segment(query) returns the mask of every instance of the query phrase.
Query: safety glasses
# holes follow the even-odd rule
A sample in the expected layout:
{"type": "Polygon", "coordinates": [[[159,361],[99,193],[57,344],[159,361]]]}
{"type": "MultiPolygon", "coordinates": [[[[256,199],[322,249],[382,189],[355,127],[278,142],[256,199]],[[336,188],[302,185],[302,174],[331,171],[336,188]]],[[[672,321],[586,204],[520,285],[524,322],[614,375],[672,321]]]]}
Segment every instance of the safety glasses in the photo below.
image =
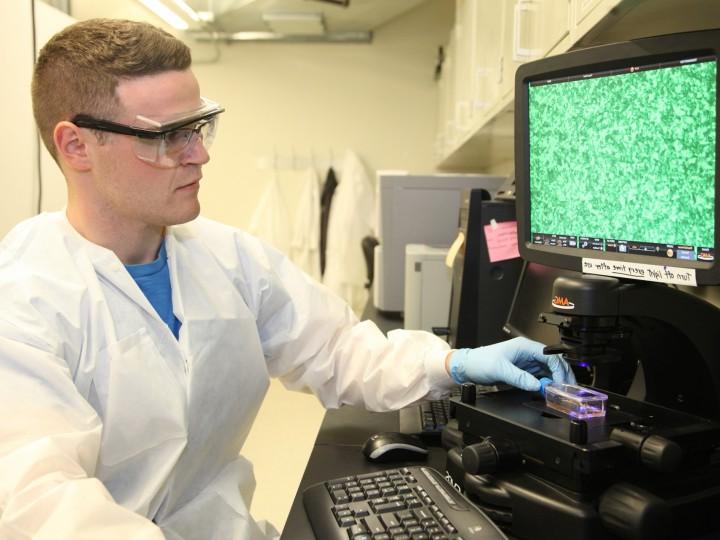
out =
{"type": "Polygon", "coordinates": [[[190,150],[199,139],[207,151],[210,147],[217,131],[218,115],[225,110],[216,103],[202,97],[202,104],[199,108],[161,119],[152,118],[140,115],[136,116],[136,125],[131,126],[106,120],[97,119],[89,115],[79,114],[72,119],[72,123],[79,127],[120,134],[134,136],[134,151],[138,158],[158,167],[171,168],[178,166],[185,152],[190,150]]]}

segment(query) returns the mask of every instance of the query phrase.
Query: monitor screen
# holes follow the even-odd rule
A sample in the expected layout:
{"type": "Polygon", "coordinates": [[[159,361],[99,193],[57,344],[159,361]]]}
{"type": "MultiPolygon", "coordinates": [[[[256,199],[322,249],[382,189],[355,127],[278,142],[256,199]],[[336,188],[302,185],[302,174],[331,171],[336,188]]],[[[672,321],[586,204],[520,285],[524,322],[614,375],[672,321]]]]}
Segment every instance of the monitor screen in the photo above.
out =
{"type": "MultiPolygon", "coordinates": [[[[516,170],[518,185],[521,254],[527,259],[576,270],[589,271],[581,261],[613,261],[689,269],[696,283],[718,283],[720,276],[716,263],[718,210],[717,205],[717,54],[718,32],[698,32],[604,46],[541,60],[518,70],[519,120],[516,124],[516,170]]],[[[614,265],[629,271],[629,265],[614,265]]]]}

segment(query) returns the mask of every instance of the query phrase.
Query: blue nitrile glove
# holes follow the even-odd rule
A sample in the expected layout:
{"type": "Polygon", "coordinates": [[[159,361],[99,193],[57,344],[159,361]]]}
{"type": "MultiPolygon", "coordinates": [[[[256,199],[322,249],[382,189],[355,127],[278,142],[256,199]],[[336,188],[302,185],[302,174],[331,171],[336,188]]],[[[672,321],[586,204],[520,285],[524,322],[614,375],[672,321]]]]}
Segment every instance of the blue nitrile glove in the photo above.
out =
{"type": "Polygon", "coordinates": [[[541,395],[545,396],[545,388],[548,384],[552,384],[554,382],[551,378],[543,377],[539,380],[540,384],[540,388],[539,393],[540,391],[541,395]]]}
{"type": "Polygon", "coordinates": [[[521,337],[510,340],[474,349],[459,349],[452,354],[449,361],[449,368],[451,376],[456,383],[472,382],[480,384],[506,383],[528,391],[539,391],[541,385],[537,377],[551,375],[554,382],[575,384],[574,374],[566,362],[558,355],[544,355],[543,344],[521,337]]]}

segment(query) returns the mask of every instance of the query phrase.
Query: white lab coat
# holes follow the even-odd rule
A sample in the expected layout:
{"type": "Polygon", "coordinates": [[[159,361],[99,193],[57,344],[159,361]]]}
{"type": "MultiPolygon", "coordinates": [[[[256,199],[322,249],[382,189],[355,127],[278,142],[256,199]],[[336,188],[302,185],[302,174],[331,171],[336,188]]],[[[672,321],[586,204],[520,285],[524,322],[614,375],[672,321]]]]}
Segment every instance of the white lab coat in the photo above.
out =
{"type": "Polygon", "coordinates": [[[325,271],[323,277],[323,283],[349,303],[356,313],[361,313],[368,299],[368,292],[365,286],[367,279],[367,265],[362,249],[362,238],[373,234],[372,228],[375,222],[375,204],[373,187],[358,156],[350,150],[346,150],[339,176],[339,182],[334,194],[328,223],[325,271]]]}
{"type": "Polygon", "coordinates": [[[281,188],[277,170],[272,170],[267,184],[253,213],[248,229],[250,233],[268,243],[276,249],[285,254],[289,254],[292,240],[292,224],[289,218],[290,212],[281,188]]]}
{"type": "Polygon", "coordinates": [[[316,170],[308,167],[303,173],[303,187],[298,204],[294,225],[293,237],[291,242],[290,257],[293,262],[314,279],[321,280],[320,257],[320,190],[319,181],[316,170]]]}
{"type": "Polygon", "coordinates": [[[369,321],[359,323],[344,303],[315,283],[277,251],[241,231],[203,219],[167,229],[166,242],[175,316],[183,323],[177,341],[113,253],[84,239],[72,228],[62,212],[37,216],[18,225],[0,246],[0,539],[179,539],[218,540],[267,538],[248,513],[254,482],[251,464],[238,455],[268,386],[269,376],[280,376],[290,388],[310,388],[327,407],[361,403],[374,410],[400,407],[424,397],[440,397],[452,384],[442,365],[448,344],[428,333],[397,331],[386,337],[369,321]]]}

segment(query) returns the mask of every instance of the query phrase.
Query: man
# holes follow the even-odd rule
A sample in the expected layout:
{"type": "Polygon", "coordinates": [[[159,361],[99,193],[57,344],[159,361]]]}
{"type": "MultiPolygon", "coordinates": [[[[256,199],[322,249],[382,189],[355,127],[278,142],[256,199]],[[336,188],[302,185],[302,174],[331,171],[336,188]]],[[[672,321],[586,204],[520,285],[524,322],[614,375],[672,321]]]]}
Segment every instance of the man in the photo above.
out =
{"type": "Polygon", "coordinates": [[[241,231],[199,218],[198,189],[221,107],[201,97],[186,45],[150,25],[126,21],[94,20],[74,24],[54,37],[40,53],[33,78],[33,109],[41,136],[68,181],[67,211],[37,216],[17,225],[0,246],[0,397],[3,412],[0,434],[0,538],[247,539],[273,535],[252,520],[247,508],[253,485],[251,465],[238,454],[267,389],[269,376],[278,376],[291,388],[310,388],[327,408],[356,403],[377,411],[398,408],[423,398],[443,396],[456,381],[509,382],[533,391],[540,386],[533,374],[551,373],[556,380],[572,380],[572,374],[559,358],[542,356],[540,344],[518,339],[482,349],[449,352],[446,343],[425,332],[398,332],[386,338],[371,322],[358,322],[344,303],[306,276],[279,253],[241,231]]]}

